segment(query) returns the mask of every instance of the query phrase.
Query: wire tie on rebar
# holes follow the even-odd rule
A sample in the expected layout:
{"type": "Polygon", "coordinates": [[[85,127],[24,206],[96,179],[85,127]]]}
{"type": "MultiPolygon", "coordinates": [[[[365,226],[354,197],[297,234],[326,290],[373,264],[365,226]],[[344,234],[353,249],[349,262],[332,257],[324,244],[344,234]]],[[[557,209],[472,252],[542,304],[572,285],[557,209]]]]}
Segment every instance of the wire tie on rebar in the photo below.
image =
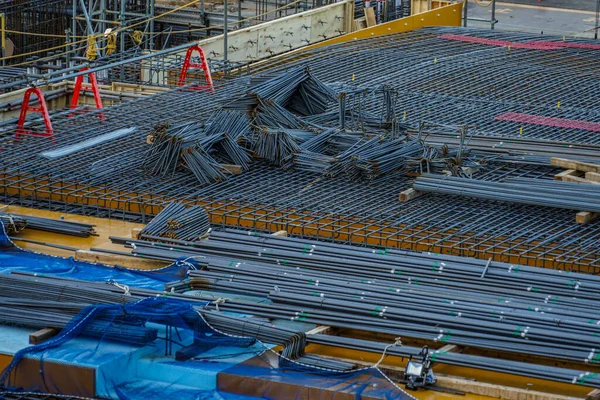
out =
{"type": "Polygon", "coordinates": [[[219,306],[219,304],[223,304],[230,299],[221,297],[219,298],[212,303],[215,304],[215,307],[217,311],[220,311],[219,306]]]}
{"type": "Polygon", "coordinates": [[[131,296],[129,286],[124,284],[120,284],[114,280],[110,280],[109,283],[114,286],[124,291],[124,295],[127,296],[131,296]]]}

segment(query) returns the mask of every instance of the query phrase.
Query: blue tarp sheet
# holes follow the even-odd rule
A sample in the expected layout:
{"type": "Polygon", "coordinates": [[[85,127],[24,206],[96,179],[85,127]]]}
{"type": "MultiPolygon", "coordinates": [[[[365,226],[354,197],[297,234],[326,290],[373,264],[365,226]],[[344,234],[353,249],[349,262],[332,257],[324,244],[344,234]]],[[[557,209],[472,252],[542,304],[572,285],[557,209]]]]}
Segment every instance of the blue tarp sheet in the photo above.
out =
{"type": "Polygon", "coordinates": [[[7,274],[17,271],[90,281],[98,281],[105,282],[113,280],[130,286],[164,291],[164,283],[181,279],[185,277],[187,269],[196,267],[193,260],[180,260],[173,264],[158,270],[144,271],[129,269],[119,266],[108,266],[75,260],[71,257],[66,258],[42,254],[20,248],[8,238],[0,221],[0,273],[7,274]]]}

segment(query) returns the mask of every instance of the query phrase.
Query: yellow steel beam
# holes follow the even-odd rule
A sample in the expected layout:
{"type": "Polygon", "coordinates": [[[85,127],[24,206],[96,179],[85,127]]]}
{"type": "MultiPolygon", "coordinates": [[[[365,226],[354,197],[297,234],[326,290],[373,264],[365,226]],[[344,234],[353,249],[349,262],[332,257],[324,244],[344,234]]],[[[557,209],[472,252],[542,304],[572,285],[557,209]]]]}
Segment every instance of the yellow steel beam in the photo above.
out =
{"type": "Polygon", "coordinates": [[[456,3],[429,11],[374,26],[343,35],[298,49],[301,51],[349,41],[410,31],[430,26],[461,26],[462,18],[462,3],[456,3]]]}

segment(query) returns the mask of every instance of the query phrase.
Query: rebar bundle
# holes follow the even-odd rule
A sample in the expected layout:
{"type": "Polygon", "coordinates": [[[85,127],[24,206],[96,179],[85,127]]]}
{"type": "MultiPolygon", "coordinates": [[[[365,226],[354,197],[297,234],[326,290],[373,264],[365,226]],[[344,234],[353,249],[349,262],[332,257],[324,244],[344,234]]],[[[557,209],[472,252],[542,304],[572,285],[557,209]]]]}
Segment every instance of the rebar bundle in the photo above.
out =
{"type": "Polygon", "coordinates": [[[0,213],[0,222],[4,227],[7,234],[12,235],[20,232],[26,228],[28,222],[24,218],[8,214],[0,213]]]}
{"type": "Polygon", "coordinates": [[[558,273],[546,274],[519,266],[482,264],[477,268],[467,265],[473,261],[454,258],[419,255],[403,257],[395,253],[377,254],[345,248],[293,241],[277,240],[272,247],[262,238],[254,244],[232,234],[216,234],[210,241],[218,240],[216,244],[206,244],[215,252],[209,257],[202,244],[190,252],[207,257],[205,270],[188,272],[188,280],[167,285],[166,290],[212,290],[216,292],[268,297],[272,303],[253,306],[253,302],[224,303],[219,309],[263,316],[385,333],[397,336],[411,337],[498,350],[580,361],[589,359],[590,349],[596,348],[598,327],[589,324],[589,320],[600,316],[594,309],[600,286],[598,278],[579,275],[565,278],[558,273]],[[339,260],[345,258],[353,269],[341,264],[339,260]],[[578,299],[569,298],[569,293],[577,293],[578,299]],[[498,298],[508,298],[508,303],[498,302],[498,298]]]}
{"type": "Polygon", "coordinates": [[[172,176],[180,165],[180,159],[182,151],[186,145],[200,138],[204,134],[199,124],[191,123],[172,127],[167,124],[158,124],[149,135],[154,138],[151,147],[146,153],[142,162],[142,166],[145,171],[153,175],[159,175],[163,176],[170,175],[172,176]]]}
{"type": "Polygon", "coordinates": [[[66,235],[84,237],[88,237],[96,234],[94,229],[95,225],[76,222],[39,217],[10,213],[0,213],[0,220],[8,231],[9,234],[19,233],[24,229],[31,229],[66,235]]]}
{"type": "Polygon", "coordinates": [[[541,180],[521,178],[508,179],[504,182],[493,182],[431,174],[426,174],[418,177],[413,186],[416,191],[439,193],[473,197],[490,200],[518,203],[583,211],[600,212],[600,189],[598,185],[564,182],[553,180],[541,180]]]}
{"type": "Polygon", "coordinates": [[[254,151],[261,157],[276,165],[282,166],[287,158],[301,150],[294,137],[284,130],[267,128],[260,130],[257,136],[256,143],[254,151]]]}
{"type": "Polygon", "coordinates": [[[142,239],[157,240],[155,239],[161,237],[186,241],[193,241],[198,240],[206,234],[210,228],[209,217],[205,209],[200,206],[187,207],[180,203],[173,202],[168,205],[148,224],[140,231],[138,237],[142,239]]]}
{"type": "Polygon", "coordinates": [[[217,181],[221,181],[227,179],[226,172],[214,158],[203,149],[195,146],[190,146],[182,151],[182,156],[186,166],[194,175],[201,185],[207,185],[217,181]]]}
{"type": "MultiPolygon", "coordinates": [[[[14,326],[41,329],[50,327],[60,329],[68,325],[73,318],[85,308],[88,304],[62,302],[43,300],[19,299],[10,299],[0,298],[0,324],[14,326]]],[[[138,346],[142,346],[151,342],[157,338],[157,329],[141,326],[130,321],[125,318],[121,319],[117,313],[110,313],[113,315],[104,315],[101,320],[97,320],[88,324],[82,332],[83,336],[120,342],[138,346]]]]}
{"type": "MultiPolygon", "coordinates": [[[[598,325],[589,322],[600,319],[596,304],[600,289],[600,278],[592,275],[572,274],[511,264],[426,253],[412,253],[389,249],[378,250],[298,239],[235,231],[214,231],[209,240],[188,244],[181,242],[164,245],[124,239],[117,242],[135,244],[133,254],[162,259],[202,256],[202,270],[188,271],[188,279],[166,284],[166,291],[184,292],[195,290],[223,293],[230,299],[219,304],[218,309],[271,318],[290,319],[294,321],[376,332],[501,351],[588,363],[596,356],[598,325]],[[270,299],[270,304],[260,301],[235,299],[236,295],[270,299]]],[[[544,373],[542,366],[533,368],[525,373],[568,382],[568,378],[560,372],[544,373]]],[[[478,367],[497,369],[506,368],[502,360],[492,361],[485,367],[477,360],[478,367]]]]}

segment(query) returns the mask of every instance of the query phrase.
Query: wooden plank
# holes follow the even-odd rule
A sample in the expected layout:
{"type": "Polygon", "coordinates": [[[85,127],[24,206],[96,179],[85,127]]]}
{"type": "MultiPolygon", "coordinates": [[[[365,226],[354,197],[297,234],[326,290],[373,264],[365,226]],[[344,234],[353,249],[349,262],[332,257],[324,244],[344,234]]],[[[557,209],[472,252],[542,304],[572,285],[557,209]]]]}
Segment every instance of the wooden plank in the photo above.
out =
{"type": "Polygon", "coordinates": [[[0,212],[6,212],[8,211],[8,207],[10,206],[7,205],[4,205],[0,206],[0,212]]]}
{"type": "Polygon", "coordinates": [[[146,270],[161,268],[169,263],[156,260],[150,260],[142,258],[138,258],[133,256],[127,256],[100,252],[87,250],[76,250],[74,258],[77,260],[110,265],[116,265],[114,264],[131,268],[146,270]]]}
{"type": "Polygon", "coordinates": [[[585,175],[585,179],[591,181],[600,183],[600,173],[594,172],[586,172],[585,175]]]}
{"type": "Polygon", "coordinates": [[[365,7],[364,9],[367,27],[371,27],[377,25],[377,24],[373,7],[365,7]]]}
{"type": "Polygon", "coordinates": [[[589,393],[588,394],[586,397],[586,400],[600,400],[600,389],[595,389],[589,393]]]}
{"type": "Polygon", "coordinates": [[[570,182],[581,183],[588,184],[593,183],[595,182],[589,181],[584,178],[579,177],[570,175],[566,175],[562,177],[562,181],[565,182],[570,182]]]}
{"type": "Polygon", "coordinates": [[[328,334],[332,331],[332,327],[330,326],[323,325],[321,326],[317,326],[317,327],[306,332],[306,335],[323,334],[328,334]]]}
{"type": "Polygon", "coordinates": [[[442,352],[447,352],[445,353],[457,351],[458,349],[458,345],[450,344],[448,344],[437,350],[437,351],[442,352]]]}
{"type": "Polygon", "coordinates": [[[143,228],[133,228],[131,232],[131,238],[134,239],[138,239],[140,233],[143,228]]]}
{"type": "Polygon", "coordinates": [[[288,232],[285,230],[281,230],[272,234],[272,236],[286,237],[288,236],[288,232]]]}
{"type": "Polygon", "coordinates": [[[517,388],[501,385],[476,381],[458,377],[436,375],[437,380],[436,385],[444,388],[462,391],[467,393],[491,397],[492,398],[500,398],[506,400],[572,400],[576,398],[525,389],[517,388]]]}
{"type": "Polygon", "coordinates": [[[552,157],[550,160],[551,165],[567,169],[574,169],[579,171],[588,172],[593,172],[600,173],[600,165],[596,164],[583,162],[561,158],[552,157]]]}
{"type": "Polygon", "coordinates": [[[29,335],[29,344],[36,345],[41,343],[57,335],[59,331],[57,329],[49,328],[46,328],[39,330],[29,335]]]}
{"type": "Polygon", "coordinates": [[[242,166],[233,164],[219,164],[230,173],[236,175],[238,175],[242,173],[242,166]]]}
{"type": "Polygon", "coordinates": [[[424,192],[419,192],[411,188],[400,193],[399,197],[399,201],[404,203],[414,199],[422,195],[423,193],[424,192]]]}
{"type": "MultiPolygon", "coordinates": [[[[436,386],[443,388],[459,391],[471,394],[475,394],[508,400],[575,400],[575,398],[562,395],[558,395],[501,385],[482,382],[461,377],[436,374],[436,386]]],[[[385,360],[379,367],[383,372],[391,378],[397,380],[402,380],[404,376],[404,367],[385,365],[385,360]]],[[[372,366],[372,363],[351,359],[320,355],[321,357],[335,359],[346,362],[354,363],[360,366],[372,366]]]]}
{"type": "Polygon", "coordinates": [[[581,224],[585,224],[590,222],[597,218],[600,214],[599,213],[583,211],[582,212],[578,212],[576,215],[576,223],[581,224]]]}
{"type": "Polygon", "coordinates": [[[424,12],[428,11],[428,0],[411,0],[411,15],[413,15],[424,12]]]}
{"type": "Polygon", "coordinates": [[[360,17],[362,18],[355,19],[353,22],[355,31],[367,28],[366,18],[364,17],[360,17]]]}
{"type": "Polygon", "coordinates": [[[563,177],[568,176],[579,176],[580,172],[574,169],[569,169],[557,174],[555,174],[554,177],[555,180],[559,180],[559,181],[563,180],[563,177]]]}

